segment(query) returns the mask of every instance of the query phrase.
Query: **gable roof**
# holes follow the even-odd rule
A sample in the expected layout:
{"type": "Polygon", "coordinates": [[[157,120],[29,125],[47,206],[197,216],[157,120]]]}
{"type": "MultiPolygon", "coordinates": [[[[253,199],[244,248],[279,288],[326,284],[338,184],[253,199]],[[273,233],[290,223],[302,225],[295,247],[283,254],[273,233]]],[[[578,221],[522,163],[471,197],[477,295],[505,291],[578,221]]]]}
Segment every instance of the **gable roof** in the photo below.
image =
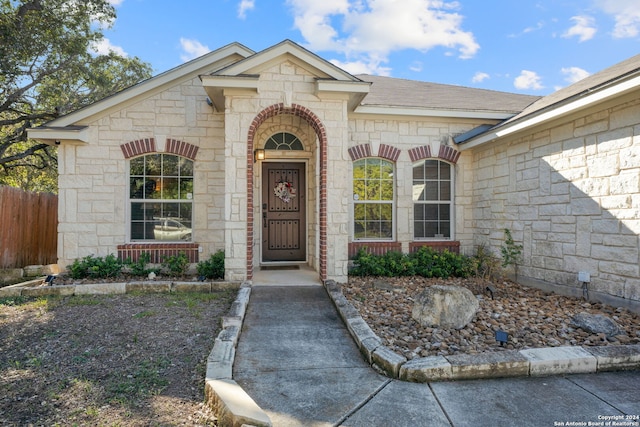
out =
{"type": "Polygon", "coordinates": [[[194,78],[208,69],[225,66],[254,54],[253,51],[239,43],[232,43],[153,77],[80,109],[55,119],[42,126],[28,130],[29,137],[47,142],[65,140],[71,140],[87,142],[83,126],[76,125],[97,115],[103,114],[113,108],[119,108],[142,97],[163,89],[167,85],[173,85],[182,80],[194,78]]]}
{"type": "Polygon", "coordinates": [[[538,100],[530,105],[515,116],[495,126],[483,133],[466,138],[459,138],[455,141],[462,144],[461,148],[470,148],[545,122],[556,119],[563,116],[623,94],[640,88],[640,55],[637,55],[583,79],[569,86],[559,90],[538,100]]]}
{"type": "Polygon", "coordinates": [[[316,76],[316,92],[341,92],[350,94],[349,108],[354,109],[369,91],[370,84],[361,80],[290,40],[285,40],[279,43],[232,64],[206,75],[201,75],[200,78],[209,97],[219,111],[224,110],[224,97],[222,92],[226,89],[247,90],[255,93],[258,89],[259,72],[261,68],[270,63],[284,58],[304,68],[316,76]]]}
{"type": "Polygon", "coordinates": [[[420,110],[426,115],[443,115],[459,117],[477,117],[498,119],[502,120],[513,117],[541,97],[535,96],[435,83],[369,75],[356,75],[362,80],[372,83],[370,91],[355,112],[374,112],[392,108],[409,110],[415,114],[420,110]]]}

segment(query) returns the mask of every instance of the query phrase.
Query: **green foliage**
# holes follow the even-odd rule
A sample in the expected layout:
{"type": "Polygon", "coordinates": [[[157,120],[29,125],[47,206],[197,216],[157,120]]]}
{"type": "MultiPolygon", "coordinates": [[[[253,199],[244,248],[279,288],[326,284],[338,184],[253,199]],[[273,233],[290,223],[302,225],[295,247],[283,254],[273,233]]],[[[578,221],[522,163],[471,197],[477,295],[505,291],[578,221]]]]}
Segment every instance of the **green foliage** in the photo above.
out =
{"type": "Polygon", "coordinates": [[[182,250],[179,254],[175,255],[165,256],[163,259],[162,266],[165,271],[169,274],[176,276],[181,276],[185,274],[189,266],[189,260],[185,253],[182,250]]]}
{"type": "Polygon", "coordinates": [[[151,255],[147,252],[142,252],[139,256],[137,261],[132,261],[130,257],[125,261],[125,265],[129,268],[129,273],[133,276],[143,277],[147,275],[152,272],[156,273],[157,269],[147,267],[151,260],[151,255]]]}
{"type": "Polygon", "coordinates": [[[151,67],[137,58],[127,58],[112,52],[98,55],[95,46],[104,39],[101,29],[110,26],[116,17],[115,8],[108,0],[88,0],[71,2],[67,0],[1,0],[0,5],[0,183],[21,187],[27,190],[56,192],[56,148],[27,138],[27,129],[41,125],[58,117],[95,102],[151,76],[151,67]]]}
{"type": "Polygon", "coordinates": [[[506,237],[505,242],[501,247],[502,261],[502,267],[507,267],[510,265],[516,265],[520,262],[523,246],[515,243],[512,237],[511,233],[509,229],[504,229],[505,237],[506,237]]]}
{"type": "Polygon", "coordinates": [[[393,277],[417,275],[430,278],[435,277],[444,278],[453,277],[468,277],[474,273],[474,262],[472,258],[451,252],[447,250],[440,252],[424,246],[412,254],[406,254],[390,251],[383,255],[371,255],[365,249],[361,249],[354,259],[354,267],[349,274],[355,276],[380,276],[393,277]]]}
{"type": "Polygon", "coordinates": [[[105,257],[96,257],[93,255],[89,255],[81,259],[77,259],[68,267],[71,277],[75,279],[92,278],[113,278],[121,275],[124,263],[114,255],[110,254],[105,257]]]}
{"type": "Polygon", "coordinates": [[[204,261],[200,261],[197,265],[197,269],[198,275],[210,279],[224,279],[225,269],[224,263],[225,255],[224,251],[221,250],[211,255],[209,259],[204,261]]]}

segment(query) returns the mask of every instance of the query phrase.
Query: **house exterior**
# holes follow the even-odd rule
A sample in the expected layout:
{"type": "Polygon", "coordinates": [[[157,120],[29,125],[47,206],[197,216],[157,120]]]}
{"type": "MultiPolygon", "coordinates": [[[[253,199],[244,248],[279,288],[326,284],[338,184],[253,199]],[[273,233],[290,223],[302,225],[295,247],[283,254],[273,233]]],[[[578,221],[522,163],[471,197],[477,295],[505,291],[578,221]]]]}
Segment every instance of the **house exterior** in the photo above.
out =
{"type": "Polygon", "coordinates": [[[567,292],[580,292],[587,272],[592,296],[640,302],[639,243],[640,217],[640,57],[636,57],[544,98],[375,76],[354,76],[288,40],[257,53],[235,42],[92,105],[29,131],[30,137],[59,146],[59,264],[62,268],[81,256],[116,253],[124,258],[149,251],[157,262],[165,254],[184,251],[194,263],[224,249],[227,280],[251,281],[254,270],[262,266],[298,263],[313,267],[321,280],[345,281],[350,257],[361,248],[380,253],[390,250],[412,251],[424,245],[472,254],[480,244],[497,253],[504,240],[505,227],[525,249],[518,277],[535,283],[564,287],[567,292]]]}

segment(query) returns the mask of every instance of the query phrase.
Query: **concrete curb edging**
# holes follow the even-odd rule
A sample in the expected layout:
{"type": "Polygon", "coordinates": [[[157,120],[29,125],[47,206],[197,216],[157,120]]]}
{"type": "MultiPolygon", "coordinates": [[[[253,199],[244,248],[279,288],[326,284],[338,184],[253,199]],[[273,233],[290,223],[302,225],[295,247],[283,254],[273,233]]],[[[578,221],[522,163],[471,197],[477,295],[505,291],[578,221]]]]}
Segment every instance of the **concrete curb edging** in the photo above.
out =
{"type": "Polygon", "coordinates": [[[640,368],[640,344],[599,347],[574,347],[570,346],[517,350],[507,350],[502,352],[477,354],[473,355],[463,354],[444,356],[430,356],[408,360],[382,344],[382,340],[374,333],[342,293],[340,286],[330,279],[325,283],[325,287],[339,314],[364,357],[371,365],[381,370],[389,377],[406,381],[417,382],[526,376],[538,376],[581,373],[587,373],[640,368]]]}
{"type": "Polygon", "coordinates": [[[251,292],[251,286],[244,283],[240,288],[236,299],[232,305],[228,316],[222,318],[222,329],[215,340],[214,345],[207,360],[205,383],[205,402],[214,412],[218,419],[219,425],[223,427],[239,427],[244,426],[269,427],[273,426],[268,416],[242,388],[233,379],[233,368],[235,353],[251,292]]]}
{"type": "Polygon", "coordinates": [[[109,294],[124,294],[134,292],[148,293],[195,292],[209,293],[213,291],[232,289],[237,289],[241,286],[239,282],[201,282],[179,281],[142,281],[64,285],[56,285],[50,286],[42,285],[44,278],[21,283],[0,288],[0,298],[23,297],[35,297],[55,295],[59,296],[109,294]]]}

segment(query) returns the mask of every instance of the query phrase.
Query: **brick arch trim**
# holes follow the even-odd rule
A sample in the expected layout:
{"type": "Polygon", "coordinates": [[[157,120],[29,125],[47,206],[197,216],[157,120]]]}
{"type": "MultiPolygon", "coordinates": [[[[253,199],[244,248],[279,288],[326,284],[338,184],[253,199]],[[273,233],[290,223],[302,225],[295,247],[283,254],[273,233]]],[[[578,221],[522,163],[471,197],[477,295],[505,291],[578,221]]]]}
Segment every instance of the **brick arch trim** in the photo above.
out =
{"type": "Polygon", "coordinates": [[[416,147],[409,150],[409,155],[412,162],[435,157],[439,159],[444,160],[453,164],[456,164],[460,156],[460,152],[449,146],[441,145],[437,156],[432,155],[430,146],[425,145],[425,146],[416,147]]]}
{"type": "Polygon", "coordinates": [[[122,151],[125,158],[127,159],[141,155],[156,152],[156,146],[154,138],[145,138],[139,140],[131,141],[125,144],[119,145],[122,151]]]}
{"type": "Polygon", "coordinates": [[[352,161],[355,161],[363,158],[372,156],[371,144],[362,144],[349,148],[348,152],[352,161]]]}
{"type": "MultiPolygon", "coordinates": [[[[150,153],[156,153],[157,151],[156,143],[154,138],[146,138],[129,142],[120,146],[124,156],[126,159],[150,153]]],[[[196,146],[183,141],[168,138],[166,142],[166,147],[165,152],[178,155],[184,157],[195,160],[199,147],[196,146]]]]}
{"type": "Polygon", "coordinates": [[[174,154],[191,159],[191,160],[195,160],[199,147],[192,144],[186,142],[173,139],[167,139],[165,152],[174,154]]]}
{"type": "Polygon", "coordinates": [[[253,223],[254,219],[253,210],[253,184],[254,164],[253,160],[254,140],[257,131],[261,124],[267,120],[278,115],[287,114],[302,118],[310,125],[318,137],[320,153],[319,160],[319,187],[320,191],[319,218],[319,258],[320,270],[319,274],[322,281],[326,280],[327,276],[327,162],[328,158],[327,151],[327,135],[325,127],[320,120],[310,109],[294,103],[289,107],[285,106],[283,102],[266,107],[255,116],[249,128],[247,139],[247,257],[246,273],[249,281],[253,278],[253,248],[254,234],[253,223]]]}
{"type": "MultiPolygon", "coordinates": [[[[366,144],[362,144],[349,148],[348,152],[352,161],[360,160],[361,158],[372,157],[372,151],[371,144],[367,143],[366,144]]],[[[381,144],[378,149],[377,157],[383,158],[391,161],[395,163],[400,155],[401,151],[395,147],[385,144],[381,144]]]]}

